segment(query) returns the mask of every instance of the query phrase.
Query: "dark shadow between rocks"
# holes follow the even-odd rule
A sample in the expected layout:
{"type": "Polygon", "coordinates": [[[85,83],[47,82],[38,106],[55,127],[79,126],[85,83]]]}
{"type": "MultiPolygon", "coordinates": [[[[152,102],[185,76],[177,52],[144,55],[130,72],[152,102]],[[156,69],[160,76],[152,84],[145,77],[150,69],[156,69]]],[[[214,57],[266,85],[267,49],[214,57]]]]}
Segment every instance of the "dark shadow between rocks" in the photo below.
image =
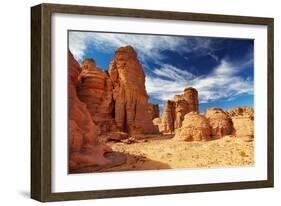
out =
{"type": "Polygon", "coordinates": [[[167,164],[162,162],[149,159],[144,156],[134,155],[127,153],[115,152],[110,153],[106,154],[106,157],[112,160],[112,162],[116,162],[116,165],[111,165],[102,167],[100,166],[95,166],[85,167],[74,170],[70,172],[70,174],[87,173],[111,172],[132,171],[151,170],[170,169],[171,167],[167,164]]]}

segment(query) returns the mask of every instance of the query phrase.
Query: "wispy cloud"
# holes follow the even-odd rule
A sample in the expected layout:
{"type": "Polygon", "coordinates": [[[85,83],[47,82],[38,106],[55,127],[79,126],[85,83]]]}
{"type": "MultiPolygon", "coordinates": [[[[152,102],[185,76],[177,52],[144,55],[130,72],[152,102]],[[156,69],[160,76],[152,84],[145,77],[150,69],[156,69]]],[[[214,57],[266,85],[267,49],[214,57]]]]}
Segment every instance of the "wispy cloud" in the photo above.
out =
{"type": "Polygon", "coordinates": [[[212,45],[213,41],[207,38],[193,37],[188,38],[188,39],[177,36],[148,35],[127,34],[113,33],[85,32],[71,31],[69,34],[69,47],[74,56],[78,61],[82,60],[88,46],[94,45],[97,48],[106,52],[110,50],[115,50],[121,46],[130,45],[134,47],[137,51],[138,55],[140,59],[144,64],[147,59],[152,59],[156,62],[161,61],[165,56],[161,53],[167,50],[179,53],[179,54],[186,53],[196,52],[197,55],[203,54],[210,55],[214,58],[216,58],[214,54],[212,45]]]}
{"type": "MultiPolygon", "coordinates": [[[[197,89],[199,93],[199,100],[201,103],[214,101],[215,100],[232,98],[241,94],[253,94],[253,80],[248,78],[244,78],[238,75],[242,68],[237,65],[233,65],[229,62],[222,60],[220,64],[213,71],[207,75],[196,77],[190,73],[186,76],[185,71],[176,67],[176,71],[182,71],[181,75],[168,75],[172,78],[166,79],[162,78],[163,76],[161,72],[154,72],[155,74],[159,74],[155,77],[147,76],[146,81],[146,87],[149,94],[158,99],[162,101],[172,99],[175,94],[182,93],[186,87],[193,87],[197,89]]],[[[174,72],[175,68],[166,65],[164,68],[155,70],[153,71],[163,71],[166,75],[174,72]]]]}

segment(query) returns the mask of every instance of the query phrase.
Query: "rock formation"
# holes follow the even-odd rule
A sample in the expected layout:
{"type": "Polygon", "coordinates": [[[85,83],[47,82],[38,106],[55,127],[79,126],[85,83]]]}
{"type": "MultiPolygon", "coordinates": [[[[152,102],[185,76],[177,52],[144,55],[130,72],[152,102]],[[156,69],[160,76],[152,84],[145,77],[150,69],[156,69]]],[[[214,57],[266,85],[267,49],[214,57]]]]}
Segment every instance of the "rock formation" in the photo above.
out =
{"type": "Polygon", "coordinates": [[[82,167],[93,166],[105,166],[122,164],[126,160],[123,158],[118,158],[119,162],[113,162],[105,157],[106,153],[110,153],[111,149],[107,146],[100,143],[98,139],[98,134],[99,132],[97,127],[94,123],[86,105],[77,97],[76,86],[77,86],[79,73],[81,72],[81,68],[72,55],[69,51],[69,74],[68,93],[69,115],[69,127],[68,125],[69,133],[68,137],[69,139],[69,166],[70,170],[74,170],[82,167]]]}
{"type": "Polygon", "coordinates": [[[139,134],[150,134],[158,132],[156,128],[153,124],[151,115],[149,111],[148,95],[145,89],[145,75],[142,67],[137,58],[137,54],[131,46],[127,46],[119,48],[116,52],[115,56],[110,65],[109,74],[111,80],[113,85],[113,100],[115,105],[114,112],[114,117],[117,128],[120,131],[129,133],[130,135],[139,134]]]}
{"type": "Polygon", "coordinates": [[[210,124],[212,131],[212,137],[217,138],[223,137],[223,136],[231,134],[233,130],[233,124],[231,119],[226,112],[225,112],[220,108],[207,108],[205,112],[205,116],[208,120],[210,124]]]}
{"type": "Polygon", "coordinates": [[[191,141],[203,141],[210,140],[212,131],[210,125],[208,121],[204,116],[199,114],[196,112],[190,112],[184,116],[184,120],[182,124],[181,128],[177,129],[176,132],[174,139],[176,140],[191,141]]]}
{"type": "Polygon", "coordinates": [[[158,127],[160,132],[163,133],[174,133],[176,129],[180,128],[185,115],[190,112],[198,112],[199,107],[198,98],[198,93],[196,89],[192,88],[186,88],[183,94],[179,95],[175,95],[173,101],[169,100],[166,101],[163,113],[161,120],[154,121],[154,122],[158,127]]]}
{"type": "Polygon", "coordinates": [[[162,121],[158,122],[162,124],[158,126],[159,128],[159,131],[163,133],[167,133],[170,134],[174,132],[174,117],[175,113],[174,102],[169,100],[165,102],[164,110],[162,115],[161,120],[162,121]],[[162,129],[160,129],[161,126],[162,129]]]}
{"type": "Polygon", "coordinates": [[[159,105],[157,104],[151,104],[151,102],[148,106],[148,113],[150,114],[151,120],[152,120],[159,117],[159,105]]]}
{"type": "Polygon", "coordinates": [[[189,113],[190,112],[198,112],[199,109],[198,94],[197,90],[193,88],[187,88],[183,91],[185,92],[181,95],[175,95],[174,100],[174,109],[175,107],[174,116],[174,129],[180,128],[182,126],[182,122],[184,119],[185,114],[189,113]]]}
{"type": "Polygon", "coordinates": [[[236,107],[232,109],[227,111],[227,112],[231,118],[233,123],[233,127],[234,129],[233,134],[239,137],[243,137],[250,138],[250,139],[254,137],[254,112],[253,108],[249,107],[236,107]]]}
{"type": "Polygon", "coordinates": [[[94,122],[99,128],[102,133],[116,130],[114,122],[112,115],[114,107],[113,100],[113,94],[112,89],[113,91],[112,83],[107,72],[103,71],[99,68],[96,67],[95,60],[87,59],[83,61],[82,66],[81,65],[82,70],[79,76],[79,80],[77,88],[77,93],[80,100],[86,103],[88,110],[90,113],[94,122]]]}

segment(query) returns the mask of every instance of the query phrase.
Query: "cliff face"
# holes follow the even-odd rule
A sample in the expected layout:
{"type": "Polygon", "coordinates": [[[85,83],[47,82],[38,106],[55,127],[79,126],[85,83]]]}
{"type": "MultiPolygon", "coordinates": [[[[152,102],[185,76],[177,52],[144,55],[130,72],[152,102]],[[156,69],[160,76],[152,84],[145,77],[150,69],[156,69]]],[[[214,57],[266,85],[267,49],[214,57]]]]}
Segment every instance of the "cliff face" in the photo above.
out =
{"type": "Polygon", "coordinates": [[[87,59],[81,65],[82,70],[79,76],[79,79],[77,87],[77,93],[80,100],[86,103],[88,109],[94,122],[99,128],[102,133],[113,131],[117,130],[116,129],[112,115],[114,109],[113,96],[113,88],[111,80],[109,77],[108,73],[96,67],[95,60],[87,59]]]}
{"type": "Polygon", "coordinates": [[[163,113],[161,120],[155,121],[161,133],[174,133],[176,129],[180,128],[182,125],[182,121],[184,120],[184,116],[190,112],[198,112],[199,107],[198,98],[198,93],[196,89],[192,88],[186,88],[183,94],[179,95],[175,95],[173,100],[168,100],[166,101],[163,113]]]}
{"type": "Polygon", "coordinates": [[[156,128],[152,122],[152,116],[155,116],[155,114],[151,115],[150,105],[148,102],[148,97],[147,93],[145,89],[145,75],[141,66],[137,58],[137,56],[133,48],[129,46],[119,48],[116,52],[115,56],[111,63],[110,68],[108,72],[113,86],[113,99],[115,107],[114,108],[114,119],[118,130],[129,133],[130,135],[139,134],[150,134],[158,132],[156,128]]]}
{"type": "Polygon", "coordinates": [[[112,150],[110,148],[98,142],[98,137],[99,129],[92,120],[92,118],[87,108],[86,104],[80,101],[77,95],[76,89],[78,81],[78,77],[81,71],[81,69],[79,65],[73,57],[69,51],[69,82],[68,86],[69,120],[69,136],[68,134],[69,142],[69,151],[70,155],[69,162],[70,169],[75,169],[86,166],[100,165],[106,165],[110,163],[104,156],[106,152],[110,152],[112,150]]]}

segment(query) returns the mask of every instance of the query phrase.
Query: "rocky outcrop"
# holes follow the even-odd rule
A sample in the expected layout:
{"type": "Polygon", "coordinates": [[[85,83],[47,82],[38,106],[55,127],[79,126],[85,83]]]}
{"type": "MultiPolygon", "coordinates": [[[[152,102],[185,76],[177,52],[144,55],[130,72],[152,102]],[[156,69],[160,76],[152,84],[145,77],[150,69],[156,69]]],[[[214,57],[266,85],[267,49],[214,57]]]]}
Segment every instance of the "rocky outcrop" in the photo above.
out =
{"type": "Polygon", "coordinates": [[[205,116],[208,120],[211,127],[212,133],[212,137],[215,138],[219,138],[232,133],[233,129],[233,124],[231,119],[226,112],[225,112],[220,108],[207,108],[205,112],[205,116]]]}
{"type": "Polygon", "coordinates": [[[102,133],[113,131],[117,130],[116,129],[112,115],[114,107],[113,98],[113,88],[111,80],[107,72],[100,69],[96,67],[95,61],[91,59],[87,59],[83,61],[81,66],[82,70],[79,76],[79,79],[77,87],[77,94],[80,100],[86,103],[88,109],[94,122],[99,128],[102,133]]]}
{"type": "Polygon", "coordinates": [[[118,130],[120,131],[129,133],[129,135],[140,134],[147,134],[156,133],[157,131],[156,127],[153,124],[151,115],[149,111],[148,95],[145,89],[145,75],[142,67],[137,58],[137,54],[131,46],[127,46],[119,48],[116,52],[115,56],[110,65],[108,73],[113,85],[113,100],[115,105],[114,110],[114,119],[118,130]]]}
{"type": "Polygon", "coordinates": [[[228,114],[232,120],[233,124],[233,129],[234,127],[233,134],[239,137],[254,138],[254,112],[253,108],[249,107],[236,107],[232,109],[227,111],[228,114]]]}
{"type": "Polygon", "coordinates": [[[157,104],[153,104],[149,103],[148,106],[148,113],[149,113],[152,120],[159,117],[159,105],[157,104]]]}
{"type": "Polygon", "coordinates": [[[174,139],[176,140],[187,141],[203,141],[210,140],[212,131],[209,123],[206,117],[197,113],[198,112],[189,112],[189,113],[185,115],[181,128],[177,129],[176,132],[174,139]]]}
{"type": "Polygon", "coordinates": [[[175,95],[173,100],[167,100],[165,103],[163,114],[161,118],[161,120],[155,121],[155,125],[157,122],[160,133],[174,133],[176,129],[180,128],[185,115],[190,112],[198,112],[199,109],[198,94],[197,90],[193,88],[186,88],[183,94],[179,95],[175,95]]]}
{"type": "Polygon", "coordinates": [[[185,114],[189,113],[190,112],[198,112],[199,109],[198,94],[197,90],[193,88],[186,88],[184,91],[184,93],[180,95],[175,95],[174,100],[174,110],[175,108],[174,115],[174,129],[180,128],[182,126],[182,122],[184,119],[185,114]]]}
{"type": "Polygon", "coordinates": [[[170,134],[174,132],[174,121],[175,109],[174,102],[169,100],[165,102],[164,110],[161,119],[161,127],[160,125],[159,128],[160,129],[159,131],[163,133],[170,134]],[[160,127],[162,128],[161,130],[160,127]]]}
{"type": "Polygon", "coordinates": [[[85,166],[94,165],[105,165],[110,162],[105,158],[104,159],[104,154],[111,151],[111,149],[99,143],[97,137],[98,133],[98,129],[93,122],[90,114],[87,109],[87,106],[82,102],[81,102],[77,96],[76,87],[79,74],[82,71],[79,65],[73,57],[71,53],[69,53],[69,82],[68,87],[69,115],[69,142],[70,158],[69,163],[70,169],[74,169],[85,166]]]}

